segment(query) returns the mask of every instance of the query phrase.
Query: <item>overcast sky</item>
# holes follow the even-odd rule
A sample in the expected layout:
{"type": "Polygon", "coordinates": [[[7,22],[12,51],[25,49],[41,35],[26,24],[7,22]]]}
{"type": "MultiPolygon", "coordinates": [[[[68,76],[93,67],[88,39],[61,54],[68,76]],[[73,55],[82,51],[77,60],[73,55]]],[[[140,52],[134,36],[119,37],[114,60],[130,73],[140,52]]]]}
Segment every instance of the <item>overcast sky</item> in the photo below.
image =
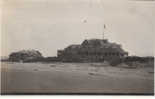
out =
{"type": "Polygon", "coordinates": [[[142,0],[3,0],[2,19],[2,55],[5,56],[12,52],[17,51],[24,49],[36,49],[40,51],[44,56],[56,56],[58,49],[62,49],[66,47],[71,44],[80,44],[85,39],[98,38],[102,38],[103,24],[106,24],[105,36],[110,42],[114,42],[122,44],[123,49],[129,52],[129,55],[133,55],[146,56],[153,55],[153,51],[155,27],[155,1],[149,0],[148,1],[142,0]]]}

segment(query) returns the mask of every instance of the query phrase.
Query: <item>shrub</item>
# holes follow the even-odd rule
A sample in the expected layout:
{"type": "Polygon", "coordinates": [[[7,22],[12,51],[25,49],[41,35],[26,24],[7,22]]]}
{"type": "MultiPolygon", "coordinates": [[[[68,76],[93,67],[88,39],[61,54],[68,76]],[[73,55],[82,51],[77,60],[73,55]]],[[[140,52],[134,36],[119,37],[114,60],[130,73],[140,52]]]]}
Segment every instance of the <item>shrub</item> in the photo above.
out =
{"type": "Polygon", "coordinates": [[[111,58],[113,59],[109,60],[110,65],[115,66],[119,65],[118,64],[122,63],[122,59],[120,58],[111,58]]]}

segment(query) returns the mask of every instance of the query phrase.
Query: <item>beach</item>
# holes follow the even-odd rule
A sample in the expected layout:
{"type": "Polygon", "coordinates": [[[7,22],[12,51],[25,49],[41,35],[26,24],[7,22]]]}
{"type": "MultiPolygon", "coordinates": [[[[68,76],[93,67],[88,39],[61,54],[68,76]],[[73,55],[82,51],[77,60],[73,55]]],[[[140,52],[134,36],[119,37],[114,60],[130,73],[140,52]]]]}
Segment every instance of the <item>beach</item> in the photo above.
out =
{"type": "Polygon", "coordinates": [[[4,94],[24,94],[29,93],[33,94],[42,93],[49,94],[56,93],[60,94],[67,93],[85,93],[110,94],[153,94],[154,92],[154,68],[152,67],[134,68],[128,68],[109,66],[105,64],[101,63],[59,63],[61,62],[53,63],[24,63],[2,62],[1,65],[1,93],[4,94]]]}

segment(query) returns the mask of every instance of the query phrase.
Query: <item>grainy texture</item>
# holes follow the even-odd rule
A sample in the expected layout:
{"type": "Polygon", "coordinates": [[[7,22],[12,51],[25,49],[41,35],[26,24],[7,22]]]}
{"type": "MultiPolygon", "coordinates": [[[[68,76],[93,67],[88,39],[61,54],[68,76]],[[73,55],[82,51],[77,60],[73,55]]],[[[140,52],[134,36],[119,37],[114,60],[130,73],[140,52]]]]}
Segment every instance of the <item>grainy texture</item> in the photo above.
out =
{"type": "Polygon", "coordinates": [[[2,88],[1,90],[3,94],[6,93],[123,93],[121,94],[128,93],[142,93],[149,94],[153,93],[154,87],[154,79],[153,75],[154,75],[153,67],[133,69],[129,69],[125,68],[108,66],[102,63],[52,63],[48,64],[36,63],[2,63],[1,71],[2,73],[2,79],[1,77],[2,83],[2,88]]]}

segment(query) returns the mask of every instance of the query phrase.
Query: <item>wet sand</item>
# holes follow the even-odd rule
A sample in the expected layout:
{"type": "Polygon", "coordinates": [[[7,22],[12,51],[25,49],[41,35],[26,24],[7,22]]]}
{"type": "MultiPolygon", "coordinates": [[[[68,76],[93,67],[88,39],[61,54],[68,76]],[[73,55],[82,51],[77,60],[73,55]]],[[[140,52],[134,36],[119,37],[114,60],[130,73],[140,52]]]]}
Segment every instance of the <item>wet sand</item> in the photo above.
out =
{"type": "Polygon", "coordinates": [[[108,66],[101,63],[51,63],[47,64],[39,63],[2,63],[1,70],[1,90],[2,94],[17,93],[15,94],[24,93],[77,93],[87,93],[114,94],[118,93],[119,94],[153,94],[154,88],[154,72],[152,67],[145,68],[129,69],[125,68],[108,66]]]}

